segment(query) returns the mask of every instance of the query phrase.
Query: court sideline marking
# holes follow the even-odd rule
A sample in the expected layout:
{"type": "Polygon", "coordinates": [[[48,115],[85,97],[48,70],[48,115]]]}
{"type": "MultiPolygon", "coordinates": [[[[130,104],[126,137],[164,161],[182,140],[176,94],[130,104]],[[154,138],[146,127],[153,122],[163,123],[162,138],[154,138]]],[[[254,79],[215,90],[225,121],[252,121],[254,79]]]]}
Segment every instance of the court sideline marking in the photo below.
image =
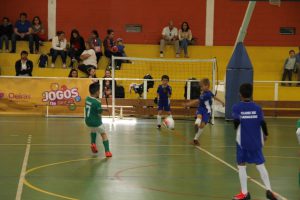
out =
{"type": "MultiPolygon", "coordinates": [[[[232,169],[237,172],[239,172],[238,169],[233,166],[227,162],[218,157],[206,150],[198,146],[195,146],[195,148],[205,153],[218,161],[222,163],[228,167],[232,169]]],[[[248,175],[248,179],[251,181],[264,189],[266,189],[264,185],[254,179],[249,176],[248,175]]],[[[278,196],[276,197],[280,197],[280,199],[285,200],[287,200],[287,198],[273,191],[271,192],[273,192],[278,196]]]]}
{"type": "Polygon", "coordinates": [[[32,135],[28,135],[26,148],[23,162],[20,176],[16,195],[16,200],[21,200],[21,198],[23,190],[24,183],[28,161],[31,145],[31,143],[32,135]]]}

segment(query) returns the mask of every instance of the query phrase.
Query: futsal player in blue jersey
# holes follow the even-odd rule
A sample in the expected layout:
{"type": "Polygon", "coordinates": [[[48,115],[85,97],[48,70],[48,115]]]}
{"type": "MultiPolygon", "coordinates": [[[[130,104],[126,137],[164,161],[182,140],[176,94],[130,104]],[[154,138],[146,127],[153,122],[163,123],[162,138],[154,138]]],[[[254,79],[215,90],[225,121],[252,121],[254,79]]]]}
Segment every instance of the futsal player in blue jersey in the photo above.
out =
{"type": "Polygon", "coordinates": [[[170,98],[172,94],[172,90],[171,86],[168,85],[169,79],[170,78],[166,75],[163,75],[161,78],[162,84],[158,86],[157,93],[158,114],[157,117],[157,128],[161,128],[161,115],[163,111],[167,112],[168,116],[172,118],[170,106],[170,98]]]}
{"type": "Polygon", "coordinates": [[[247,182],[246,163],[252,164],[256,164],[256,167],[260,174],[262,180],[266,188],[266,195],[267,199],[274,200],[278,200],[274,194],[271,190],[269,176],[264,164],[265,161],[262,150],[264,142],[268,135],[267,127],[266,124],[261,107],[251,101],[253,91],[253,87],[250,83],[245,83],[240,86],[240,95],[241,101],[233,106],[232,116],[234,120],[234,126],[237,132],[236,138],[237,146],[237,162],[238,166],[239,176],[241,187],[241,192],[233,197],[233,200],[250,200],[250,194],[247,189],[247,182]]]}
{"type": "Polygon", "coordinates": [[[199,146],[200,144],[198,140],[204,129],[206,125],[210,121],[212,112],[212,105],[213,99],[220,102],[224,107],[224,103],[213,94],[210,90],[210,83],[209,79],[205,78],[200,81],[201,91],[201,93],[199,99],[197,99],[193,100],[188,103],[184,104],[186,108],[187,107],[198,104],[197,113],[196,112],[197,119],[196,117],[195,125],[196,133],[193,141],[194,145],[195,145],[199,146]]]}

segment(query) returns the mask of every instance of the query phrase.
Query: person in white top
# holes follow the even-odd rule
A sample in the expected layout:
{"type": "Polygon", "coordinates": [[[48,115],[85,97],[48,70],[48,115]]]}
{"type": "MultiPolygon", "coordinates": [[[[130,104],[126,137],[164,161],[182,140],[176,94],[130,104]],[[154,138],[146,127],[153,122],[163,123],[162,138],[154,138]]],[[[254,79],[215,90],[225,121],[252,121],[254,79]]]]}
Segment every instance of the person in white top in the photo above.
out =
{"type": "Polygon", "coordinates": [[[87,50],[84,50],[80,56],[80,59],[83,61],[81,65],[78,66],[78,69],[83,72],[89,75],[88,71],[92,68],[95,69],[97,69],[97,59],[95,51],[93,48],[92,44],[91,44],[88,42],[85,43],[86,49],[87,50]]]}
{"type": "Polygon", "coordinates": [[[178,32],[177,28],[173,26],[173,21],[170,21],[167,27],[164,28],[162,32],[162,38],[160,41],[160,57],[164,57],[164,53],[165,45],[175,45],[176,57],[179,57],[180,51],[179,47],[178,32]]]}
{"type": "Polygon", "coordinates": [[[63,68],[66,68],[66,63],[67,53],[66,51],[67,41],[65,37],[65,33],[62,31],[58,31],[56,36],[52,39],[52,48],[50,49],[50,53],[52,58],[52,62],[51,67],[54,68],[55,66],[55,62],[57,58],[58,55],[60,55],[62,59],[63,64],[63,68]]]}
{"type": "Polygon", "coordinates": [[[181,26],[181,29],[179,31],[179,36],[178,34],[179,38],[181,50],[182,48],[184,51],[185,58],[186,58],[190,57],[188,56],[188,52],[187,48],[190,43],[191,45],[192,37],[192,33],[189,26],[187,22],[183,22],[181,26]]]}

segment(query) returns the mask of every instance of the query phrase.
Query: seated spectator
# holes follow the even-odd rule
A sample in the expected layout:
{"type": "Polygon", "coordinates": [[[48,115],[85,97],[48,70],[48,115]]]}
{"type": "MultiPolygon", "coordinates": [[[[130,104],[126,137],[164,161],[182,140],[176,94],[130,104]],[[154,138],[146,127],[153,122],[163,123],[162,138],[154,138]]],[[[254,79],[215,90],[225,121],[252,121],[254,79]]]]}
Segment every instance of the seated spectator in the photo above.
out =
{"type": "Polygon", "coordinates": [[[78,71],[77,70],[73,68],[74,69],[71,69],[69,74],[68,77],[71,78],[78,78],[78,71]]]}
{"type": "Polygon", "coordinates": [[[120,52],[122,57],[127,57],[127,56],[124,49],[125,49],[125,47],[123,43],[123,39],[122,38],[118,38],[116,41],[116,45],[118,48],[118,52],[120,52]]]}
{"type": "Polygon", "coordinates": [[[189,26],[187,22],[183,22],[181,26],[181,29],[179,31],[179,40],[181,49],[185,50],[184,51],[184,55],[186,59],[187,58],[189,57],[188,55],[188,51],[187,49],[189,44],[190,46],[192,39],[192,33],[189,26]]]}
{"type": "MultiPolygon", "coordinates": [[[[300,82],[300,46],[298,47],[299,51],[296,55],[296,67],[297,77],[297,81],[300,82]]],[[[300,83],[297,83],[297,86],[300,86],[300,83]]]]}
{"type": "Polygon", "coordinates": [[[61,67],[66,68],[66,60],[67,54],[66,49],[67,41],[65,37],[65,33],[62,31],[58,31],[56,36],[52,39],[52,47],[50,50],[50,54],[52,58],[52,62],[51,67],[54,68],[55,66],[55,62],[57,58],[58,55],[60,55],[62,59],[63,66],[61,67]]]}
{"type": "Polygon", "coordinates": [[[110,81],[108,80],[104,80],[103,91],[103,97],[106,98],[112,98],[112,86],[110,85],[110,81]]]}
{"type": "Polygon", "coordinates": [[[33,52],[34,54],[33,47],[33,41],[32,30],[30,21],[27,20],[27,14],[25,13],[21,13],[20,16],[20,20],[17,21],[15,25],[14,32],[12,35],[12,48],[11,53],[15,53],[16,51],[16,41],[18,40],[22,40],[29,41],[29,47],[31,55],[33,52]]]}
{"type": "Polygon", "coordinates": [[[46,41],[45,30],[41,21],[39,17],[37,16],[36,15],[33,19],[32,24],[32,30],[33,38],[35,45],[35,52],[38,53],[39,53],[39,46],[42,45],[42,41],[46,41]]]}
{"type": "Polygon", "coordinates": [[[176,56],[177,57],[181,56],[180,55],[178,36],[178,31],[176,27],[174,27],[173,22],[174,21],[170,21],[168,26],[163,29],[162,34],[162,38],[160,41],[160,57],[162,58],[164,57],[164,53],[165,45],[173,45],[175,46],[176,56]]]}
{"type": "MultiPolygon", "coordinates": [[[[124,49],[125,49],[125,44],[124,46],[123,40],[122,38],[118,38],[116,41],[116,45],[118,49],[118,53],[119,52],[121,57],[127,57],[127,55],[124,49]]],[[[127,60],[122,60],[122,62],[131,63],[131,61],[127,60]]]]}
{"type": "MultiPolygon", "coordinates": [[[[112,97],[112,80],[104,80],[102,81],[103,89],[103,97],[110,98],[112,97]]],[[[104,78],[112,78],[111,73],[111,71],[107,69],[106,71],[105,69],[105,73],[103,77],[104,78]]],[[[116,80],[115,82],[115,88],[117,85],[116,80]]]]}
{"type": "Polygon", "coordinates": [[[97,67],[97,58],[95,52],[95,51],[92,47],[92,45],[88,42],[86,42],[86,50],[82,52],[81,56],[80,54],[80,59],[83,61],[81,65],[78,66],[78,69],[83,72],[89,75],[89,71],[88,70],[92,68],[96,69],[97,67]]]}
{"type": "Polygon", "coordinates": [[[97,78],[96,73],[96,69],[92,67],[87,70],[88,71],[88,75],[87,78],[97,78]]]}
{"type": "Polygon", "coordinates": [[[73,66],[76,61],[79,62],[80,60],[80,56],[85,49],[85,44],[84,40],[82,36],[80,36],[79,31],[75,29],[74,28],[71,32],[70,43],[70,49],[68,50],[68,54],[71,59],[70,67],[74,67],[73,66]]]}
{"type": "Polygon", "coordinates": [[[21,59],[16,62],[15,64],[16,76],[32,76],[33,65],[32,61],[28,60],[28,52],[26,51],[22,51],[21,54],[21,59]]]}
{"type": "MultiPolygon", "coordinates": [[[[290,50],[289,52],[289,56],[285,61],[284,66],[284,70],[282,78],[282,81],[285,81],[286,77],[287,76],[288,76],[288,80],[291,81],[292,79],[292,75],[293,71],[295,68],[296,63],[295,52],[294,50],[290,50]]],[[[287,85],[284,83],[282,83],[282,85],[287,85]]],[[[291,83],[288,84],[291,86],[291,83]]]]}
{"type": "Polygon", "coordinates": [[[91,33],[91,35],[89,39],[89,43],[93,45],[92,46],[95,51],[97,59],[97,63],[98,63],[100,59],[103,54],[102,53],[102,42],[97,31],[98,30],[93,30],[91,33]]]}
{"type": "Polygon", "coordinates": [[[2,52],[3,46],[3,41],[5,41],[5,52],[9,52],[9,40],[10,40],[13,33],[13,27],[11,23],[10,23],[8,18],[6,17],[4,17],[2,21],[2,24],[0,26],[0,52],[2,52]]]}
{"type": "MultiPolygon", "coordinates": [[[[110,63],[111,65],[111,60],[112,56],[122,56],[120,52],[118,52],[118,49],[116,45],[115,47],[114,36],[114,31],[112,29],[108,29],[107,31],[107,35],[103,42],[104,48],[104,53],[106,57],[110,59],[110,63]]],[[[120,69],[122,62],[121,60],[116,60],[115,66],[116,64],[116,69],[120,69]]]]}

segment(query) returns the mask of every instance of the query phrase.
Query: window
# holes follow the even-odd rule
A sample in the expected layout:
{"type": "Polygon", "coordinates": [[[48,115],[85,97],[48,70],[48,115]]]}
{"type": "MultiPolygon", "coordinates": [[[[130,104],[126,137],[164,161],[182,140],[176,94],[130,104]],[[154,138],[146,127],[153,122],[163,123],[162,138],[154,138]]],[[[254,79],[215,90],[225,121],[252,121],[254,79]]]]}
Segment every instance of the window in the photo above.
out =
{"type": "Polygon", "coordinates": [[[296,33],[296,28],[294,27],[280,27],[280,34],[283,35],[295,35],[296,33]]]}
{"type": "Polygon", "coordinates": [[[142,25],[140,24],[128,24],[124,26],[126,27],[125,28],[126,32],[142,32],[142,25]]]}

